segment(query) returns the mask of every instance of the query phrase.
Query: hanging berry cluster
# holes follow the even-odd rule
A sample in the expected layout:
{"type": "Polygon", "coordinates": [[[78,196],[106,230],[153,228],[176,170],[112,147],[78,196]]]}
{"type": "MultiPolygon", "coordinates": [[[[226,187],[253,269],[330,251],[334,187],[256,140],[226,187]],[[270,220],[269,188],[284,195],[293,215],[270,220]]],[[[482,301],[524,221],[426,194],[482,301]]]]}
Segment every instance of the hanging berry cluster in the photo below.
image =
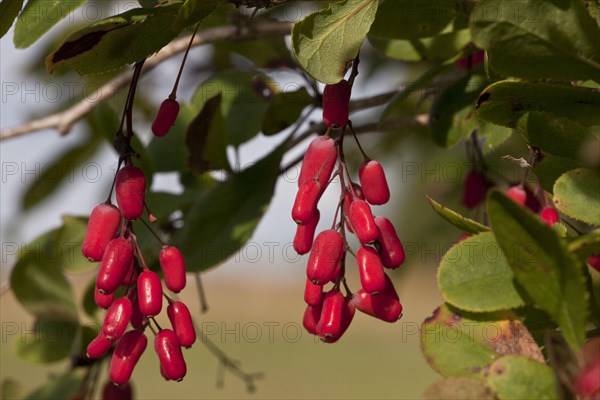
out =
{"type": "Polygon", "coordinates": [[[300,254],[310,253],[308,260],[304,297],[307,306],[303,320],[304,328],[312,334],[317,335],[325,342],[332,343],[338,341],[348,328],[355,314],[355,309],[387,322],[395,322],[401,317],[402,307],[397,293],[391,280],[384,271],[385,268],[393,269],[399,267],[405,260],[403,247],[392,224],[387,218],[373,215],[371,206],[386,204],[391,196],[382,165],[376,161],[369,159],[361,148],[348,117],[353,78],[334,85],[326,85],[323,94],[323,121],[329,128],[324,136],[317,137],[310,144],[304,157],[298,181],[299,187],[292,210],[292,218],[298,224],[293,248],[300,254]],[[336,176],[340,180],[341,194],[332,227],[314,236],[321,215],[317,207],[321,197],[336,176]],[[359,170],[359,184],[353,182],[346,165],[343,145],[347,127],[352,132],[365,159],[359,170]],[[352,293],[345,280],[347,252],[356,258],[362,287],[356,294],[352,293]],[[362,244],[355,254],[347,242],[346,231],[354,234],[362,244]],[[335,140],[330,137],[331,130],[342,128],[339,138],[335,140]],[[344,286],[345,296],[340,290],[344,286]],[[331,283],[333,287],[324,288],[331,283]]]}

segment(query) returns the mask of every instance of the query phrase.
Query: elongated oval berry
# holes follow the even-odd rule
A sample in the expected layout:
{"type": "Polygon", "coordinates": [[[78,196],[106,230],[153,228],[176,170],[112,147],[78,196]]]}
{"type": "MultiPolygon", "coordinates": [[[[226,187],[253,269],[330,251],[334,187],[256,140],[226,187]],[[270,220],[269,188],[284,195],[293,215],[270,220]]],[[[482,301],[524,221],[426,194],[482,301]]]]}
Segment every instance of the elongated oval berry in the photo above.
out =
{"type": "Polygon", "coordinates": [[[574,386],[574,390],[577,395],[581,396],[582,399],[597,399],[598,394],[600,394],[600,358],[598,358],[582,368],[575,379],[574,386]]]}
{"type": "Polygon", "coordinates": [[[350,325],[353,319],[355,312],[355,305],[351,301],[345,300],[342,310],[341,325],[338,334],[335,336],[322,338],[322,341],[326,343],[334,343],[338,341],[343,335],[346,331],[350,325]]]}
{"type": "Polygon", "coordinates": [[[307,267],[307,276],[313,283],[323,285],[335,278],[335,272],[342,255],[344,247],[344,242],[342,237],[336,230],[326,230],[318,234],[316,238],[309,256],[307,267]]]}
{"type": "Polygon", "coordinates": [[[117,238],[110,241],[108,244],[97,275],[96,285],[101,293],[107,294],[115,292],[121,284],[125,275],[127,272],[131,263],[133,255],[133,246],[130,239],[121,238],[117,238]]]}
{"type": "Polygon", "coordinates": [[[542,209],[542,210],[540,214],[540,218],[549,226],[552,226],[559,221],[559,215],[557,211],[551,206],[547,206],[542,209]]]}
{"type": "Polygon", "coordinates": [[[345,190],[344,197],[344,213],[346,217],[345,220],[346,228],[349,232],[354,233],[351,225],[348,220],[349,216],[349,212],[351,203],[356,199],[364,200],[364,196],[360,185],[353,183],[352,186],[352,191],[348,190],[345,190]]]}
{"type": "Polygon", "coordinates": [[[352,88],[349,82],[345,80],[343,80],[338,83],[333,85],[326,85],[323,92],[323,98],[322,102],[323,110],[323,121],[328,126],[344,127],[348,123],[349,113],[349,104],[352,88]]]}
{"type": "Polygon", "coordinates": [[[101,331],[88,345],[86,351],[86,356],[91,359],[98,359],[102,357],[110,348],[113,344],[113,342],[105,337],[101,331]]]}
{"type": "Polygon", "coordinates": [[[467,175],[464,182],[462,203],[466,207],[470,209],[474,208],[485,200],[486,192],[492,185],[485,177],[482,172],[475,170],[471,170],[467,175]]]}
{"type": "Polygon", "coordinates": [[[525,205],[527,194],[522,185],[516,185],[518,186],[513,186],[508,189],[506,193],[506,195],[518,204],[523,205],[525,205]]]}
{"type": "Polygon", "coordinates": [[[383,168],[379,162],[372,160],[362,164],[359,170],[359,179],[362,187],[362,191],[365,198],[370,204],[377,205],[381,205],[386,203],[389,201],[390,195],[389,187],[387,182],[383,168]]]}
{"type": "Polygon", "coordinates": [[[173,380],[167,375],[167,374],[163,366],[159,362],[160,369],[160,373],[163,378],[167,381],[173,380]]]}
{"type": "Polygon", "coordinates": [[[102,400],[129,400],[133,399],[133,390],[132,385],[128,382],[124,384],[117,386],[108,380],[104,385],[102,395],[102,400]]]}
{"type": "Polygon", "coordinates": [[[297,193],[292,210],[292,217],[295,222],[300,225],[308,224],[315,216],[317,209],[317,204],[321,195],[321,184],[316,180],[310,180],[301,185],[301,186],[297,193]]]}
{"type": "Polygon", "coordinates": [[[115,300],[108,310],[103,322],[102,331],[105,337],[109,340],[116,341],[123,335],[130,321],[132,313],[132,304],[128,297],[121,297],[115,300]]]}
{"type": "Polygon", "coordinates": [[[131,286],[136,282],[137,278],[137,273],[135,269],[135,259],[136,258],[132,257],[132,260],[128,269],[124,276],[122,281],[121,283],[122,285],[127,287],[131,286]]]}
{"type": "Polygon", "coordinates": [[[186,286],[186,277],[185,262],[182,254],[176,247],[170,246],[164,246],[159,255],[159,261],[164,277],[165,283],[168,289],[176,293],[180,292],[186,286]]]}
{"type": "Polygon", "coordinates": [[[600,253],[598,253],[587,258],[586,262],[593,268],[597,271],[600,272],[600,253]]]}
{"type": "Polygon", "coordinates": [[[142,170],[133,166],[128,166],[123,168],[117,173],[116,186],[116,197],[118,206],[124,218],[130,220],[134,220],[141,216],[144,209],[146,182],[144,174],[142,170]]]}
{"type": "Polygon", "coordinates": [[[321,314],[318,325],[319,336],[323,338],[335,338],[340,332],[342,324],[342,316],[345,303],[345,299],[341,292],[337,289],[333,289],[328,292],[324,296],[321,314]]]}
{"type": "Polygon", "coordinates": [[[103,203],[96,206],[92,211],[89,219],[85,236],[82,245],[82,253],[89,261],[101,261],[108,243],[113,239],[119,228],[121,219],[121,215],[117,207],[111,204],[103,203]]]}
{"type": "Polygon", "coordinates": [[[349,219],[355,234],[362,244],[368,244],[376,240],[378,236],[378,229],[369,204],[363,200],[354,200],[350,206],[349,215],[349,219]]]}
{"type": "Polygon", "coordinates": [[[122,385],[129,381],[136,365],[147,346],[147,339],[142,331],[132,330],[125,333],[118,343],[112,356],[109,371],[110,380],[117,385],[122,385]]]}
{"type": "Polygon", "coordinates": [[[167,310],[167,314],[178,340],[181,346],[188,348],[192,346],[196,339],[196,333],[190,312],[186,305],[179,300],[168,305],[167,310]]]}
{"type": "Polygon", "coordinates": [[[155,136],[162,137],[166,135],[174,124],[177,118],[180,108],[179,104],[176,100],[172,99],[165,99],[161,104],[158,112],[153,122],[151,127],[152,131],[155,136]]]}
{"type": "Polygon", "coordinates": [[[314,284],[310,279],[306,279],[305,289],[304,294],[304,299],[307,304],[311,306],[317,306],[321,304],[323,300],[323,286],[314,284]]]}
{"type": "Polygon", "coordinates": [[[307,181],[317,179],[321,186],[321,190],[324,191],[328,184],[337,160],[338,152],[334,139],[324,136],[319,136],[310,143],[303,160],[298,181],[298,188],[307,181]]]}
{"type": "Polygon", "coordinates": [[[374,219],[378,229],[378,235],[377,240],[381,247],[381,259],[384,267],[394,269],[404,263],[405,259],[405,253],[401,242],[392,223],[387,218],[378,216],[374,219]]]}
{"type": "Polygon", "coordinates": [[[160,363],[163,367],[167,376],[171,379],[177,381],[181,381],[184,377],[186,375],[187,369],[184,358],[182,353],[180,344],[175,333],[169,329],[163,329],[156,335],[154,344],[155,346],[155,350],[159,358],[160,363]]]}
{"type": "Polygon", "coordinates": [[[308,305],[304,312],[303,321],[303,325],[306,330],[310,333],[314,335],[318,335],[318,325],[320,318],[322,309],[322,305],[321,304],[313,306],[308,305]]]}
{"type": "Polygon", "coordinates": [[[361,284],[362,288],[369,293],[374,294],[382,292],[385,286],[385,275],[382,262],[379,255],[376,250],[370,247],[362,246],[358,250],[356,254],[361,284]]]}
{"type": "Polygon", "coordinates": [[[106,294],[101,293],[97,286],[95,286],[94,297],[95,304],[99,307],[104,309],[108,309],[110,307],[114,300],[114,293],[106,294]]]}
{"type": "Polygon", "coordinates": [[[383,291],[381,294],[385,295],[399,301],[399,297],[393,283],[387,274],[385,276],[385,286],[383,291]]]}
{"type": "Polygon", "coordinates": [[[145,271],[140,274],[137,281],[138,297],[138,302],[140,310],[143,316],[154,316],[160,313],[162,309],[163,294],[161,282],[159,277],[154,271],[145,271]]]}
{"type": "Polygon", "coordinates": [[[296,232],[294,239],[293,246],[296,252],[301,255],[305,254],[309,252],[312,246],[314,240],[314,236],[320,217],[320,213],[318,209],[316,209],[311,220],[307,223],[303,225],[297,225],[296,232]]]}
{"type": "Polygon", "coordinates": [[[356,307],[362,312],[386,322],[392,323],[398,320],[402,313],[402,306],[399,300],[390,295],[383,293],[376,295],[372,295],[361,289],[355,295],[352,300],[356,307]]]}
{"type": "Polygon", "coordinates": [[[139,330],[143,330],[147,324],[147,320],[140,310],[138,301],[137,296],[137,290],[131,290],[127,295],[132,305],[132,312],[130,320],[130,323],[133,328],[139,330]]]}

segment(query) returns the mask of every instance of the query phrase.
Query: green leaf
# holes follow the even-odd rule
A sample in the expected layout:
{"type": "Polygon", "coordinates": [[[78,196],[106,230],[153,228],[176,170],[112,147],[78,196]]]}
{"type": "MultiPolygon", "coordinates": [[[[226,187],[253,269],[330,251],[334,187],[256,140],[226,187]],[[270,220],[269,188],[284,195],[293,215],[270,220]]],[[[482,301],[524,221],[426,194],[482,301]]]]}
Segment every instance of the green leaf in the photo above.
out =
{"type": "Polygon", "coordinates": [[[377,38],[386,39],[415,39],[434,36],[440,32],[456,18],[458,5],[456,1],[448,0],[431,0],[424,2],[416,2],[412,0],[395,0],[382,2],[377,11],[376,16],[370,31],[369,35],[377,38]]]}
{"type": "Polygon", "coordinates": [[[223,41],[214,44],[216,50],[222,50],[236,53],[246,58],[252,62],[256,68],[278,68],[287,67],[292,68],[296,65],[292,58],[283,35],[276,37],[265,37],[258,39],[240,41],[238,40],[223,41]]]}
{"type": "Polygon", "coordinates": [[[96,312],[100,309],[96,303],[94,298],[96,277],[93,277],[87,285],[83,295],[81,303],[83,311],[87,315],[93,319],[96,319],[96,312]]]}
{"type": "Polygon", "coordinates": [[[436,213],[458,229],[466,233],[471,234],[475,234],[489,231],[489,227],[483,225],[478,222],[463,216],[454,211],[443,206],[428,196],[427,197],[428,201],[436,213]]]}
{"type": "Polygon", "coordinates": [[[596,254],[600,253],[600,229],[594,229],[586,234],[575,238],[570,241],[568,247],[570,252],[577,254],[580,259],[585,259],[590,256],[596,254]]]}
{"type": "Polygon", "coordinates": [[[24,0],[5,0],[0,3],[0,38],[4,36],[8,31],[21,10],[24,0]]]}
{"type": "Polygon", "coordinates": [[[189,271],[199,271],[213,266],[223,261],[240,249],[250,238],[268,207],[272,197],[282,154],[282,148],[278,148],[272,153],[244,171],[231,175],[226,181],[207,184],[206,179],[201,177],[204,181],[199,188],[189,211],[184,217],[184,228],[175,235],[174,242],[183,253],[189,271]]]}
{"type": "MultiPolygon", "coordinates": [[[[15,26],[14,43],[17,48],[27,48],[35,42],[51,28],[65,17],[83,4],[86,0],[72,0],[68,1],[50,0],[29,0],[19,16],[15,26]]],[[[4,0],[2,4],[11,2],[18,3],[18,1],[4,0]]],[[[2,12],[5,11],[3,6],[2,12]]]]}
{"type": "Polygon", "coordinates": [[[326,84],[335,84],[343,79],[349,63],[355,59],[375,17],[378,5],[378,0],[343,0],[338,2],[330,3],[329,7],[309,15],[294,25],[292,32],[292,48],[301,66],[315,79],[326,84]]]}
{"type": "Polygon", "coordinates": [[[88,261],[81,252],[81,247],[87,227],[88,218],[63,215],[63,226],[56,232],[55,241],[58,247],[58,257],[54,258],[55,265],[64,270],[73,273],[85,272],[96,268],[97,264],[88,261]]]}
{"type": "Polygon", "coordinates": [[[556,383],[552,371],[550,367],[539,362],[517,355],[509,355],[501,358],[493,362],[490,367],[488,372],[487,383],[496,393],[499,400],[518,399],[559,399],[558,395],[556,391],[556,383]]]}
{"type": "Polygon", "coordinates": [[[59,361],[69,356],[74,342],[79,331],[79,324],[72,322],[67,322],[41,319],[36,321],[35,325],[33,330],[24,335],[15,338],[16,353],[24,360],[34,363],[50,363],[59,361]]]}
{"type": "Polygon", "coordinates": [[[566,81],[592,79],[598,81],[600,77],[600,48],[598,44],[600,29],[580,0],[554,1],[524,0],[519,2],[488,0],[482,0],[474,11],[471,25],[472,35],[476,45],[488,51],[488,57],[491,68],[505,76],[511,76],[532,80],[546,78],[566,81]]]}
{"type": "Polygon", "coordinates": [[[423,400],[448,400],[461,399],[465,400],[469,399],[476,400],[497,400],[494,392],[483,382],[476,379],[461,377],[450,377],[433,384],[427,388],[420,398],[423,400]]]}
{"type": "Polygon", "coordinates": [[[544,190],[550,193],[553,193],[555,183],[558,178],[565,173],[580,166],[577,162],[571,159],[556,156],[549,154],[545,154],[543,160],[535,164],[533,170],[540,184],[544,190]]]}
{"type": "Polygon", "coordinates": [[[305,88],[301,88],[295,91],[277,93],[274,97],[265,114],[262,125],[262,130],[263,134],[268,136],[276,134],[287,128],[296,122],[305,108],[309,105],[314,103],[314,101],[305,88]]]}
{"type": "Polygon", "coordinates": [[[267,98],[271,95],[272,82],[262,74],[252,71],[226,70],[216,74],[201,84],[194,95],[192,101],[193,106],[199,110],[203,109],[206,103],[217,95],[221,93],[221,113],[225,118],[229,145],[238,146],[251,139],[260,132],[264,116],[269,105],[267,98]],[[269,96],[264,96],[267,91],[269,96]]]}
{"type": "Polygon", "coordinates": [[[468,238],[453,246],[443,257],[438,270],[438,285],[443,297],[446,302],[463,310],[474,312],[488,312],[514,308],[524,305],[519,290],[515,285],[513,272],[491,232],[486,232],[468,238]]]}
{"type": "Polygon", "coordinates": [[[222,1],[216,0],[186,0],[180,8],[175,24],[176,29],[182,29],[190,25],[202,22],[216,7],[222,1]]]}
{"type": "Polygon", "coordinates": [[[571,217],[589,224],[600,226],[600,202],[597,200],[600,193],[600,172],[596,170],[579,168],[568,172],[562,175],[556,182],[554,186],[554,204],[560,211],[571,217]]]}
{"type": "Polygon", "coordinates": [[[531,83],[505,80],[490,85],[480,95],[476,107],[478,115],[485,120],[499,125],[516,128],[519,120],[524,114],[533,111],[548,112],[556,118],[567,118],[575,121],[584,126],[598,125],[597,111],[600,106],[600,90],[583,87],[541,82],[531,83]]]}
{"type": "Polygon", "coordinates": [[[156,8],[137,8],[115,16],[94,23],[74,33],[55,51],[46,58],[47,71],[51,72],[57,67],[61,65],[74,69],[81,75],[100,73],[110,71],[145,58],[157,52],[180,33],[173,26],[179,10],[181,3],[174,3],[156,8]]]}
{"type": "Polygon", "coordinates": [[[88,369],[89,368],[77,368],[48,381],[29,394],[26,399],[29,400],[45,400],[68,399],[73,398],[80,392],[82,383],[88,369]]]}
{"type": "Polygon", "coordinates": [[[219,170],[232,171],[228,160],[226,151],[227,147],[227,134],[225,121],[221,112],[222,93],[220,93],[207,101],[202,109],[189,125],[185,142],[189,153],[188,162],[188,168],[193,172],[197,174],[201,174],[208,171],[219,170]]]}
{"type": "Polygon", "coordinates": [[[568,250],[566,245],[557,233],[540,220],[537,216],[497,191],[493,191],[488,198],[488,213],[494,234],[511,267],[517,280],[536,304],[551,315],[561,328],[569,344],[578,349],[585,337],[585,321],[587,316],[586,289],[581,264],[568,250]]]}

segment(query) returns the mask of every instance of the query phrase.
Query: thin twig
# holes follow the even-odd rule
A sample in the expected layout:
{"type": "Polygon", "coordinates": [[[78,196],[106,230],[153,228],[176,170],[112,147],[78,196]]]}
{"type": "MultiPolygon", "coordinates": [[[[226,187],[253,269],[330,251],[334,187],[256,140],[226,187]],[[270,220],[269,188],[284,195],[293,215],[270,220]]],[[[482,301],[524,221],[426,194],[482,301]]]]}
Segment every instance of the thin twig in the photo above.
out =
{"type": "Polygon", "coordinates": [[[201,312],[203,314],[207,312],[208,310],[208,306],[206,297],[204,289],[201,278],[201,273],[199,272],[195,272],[194,274],[198,293],[201,312]]]}

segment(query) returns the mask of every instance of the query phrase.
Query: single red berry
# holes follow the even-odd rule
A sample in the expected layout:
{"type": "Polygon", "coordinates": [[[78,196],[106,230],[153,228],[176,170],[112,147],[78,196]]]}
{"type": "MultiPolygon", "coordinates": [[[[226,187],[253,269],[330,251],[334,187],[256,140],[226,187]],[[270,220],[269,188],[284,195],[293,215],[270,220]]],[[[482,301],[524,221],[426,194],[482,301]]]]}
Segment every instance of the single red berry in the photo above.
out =
{"type": "Polygon", "coordinates": [[[362,164],[359,170],[359,179],[362,186],[362,191],[366,200],[371,204],[376,205],[381,205],[387,203],[390,197],[390,193],[389,189],[383,168],[379,162],[372,160],[371,161],[367,161],[362,164]]]}
{"type": "Polygon", "coordinates": [[[381,294],[385,295],[399,301],[399,296],[392,281],[391,280],[388,275],[385,275],[385,286],[383,291],[381,294]]]}
{"type": "Polygon", "coordinates": [[[551,206],[547,206],[542,209],[542,210],[540,214],[541,219],[549,226],[552,226],[559,221],[559,215],[557,211],[551,206]]]}
{"type": "Polygon", "coordinates": [[[171,379],[177,381],[181,381],[184,377],[186,375],[187,369],[184,358],[182,353],[180,344],[175,333],[169,329],[163,329],[156,335],[154,344],[156,352],[159,358],[160,363],[163,367],[167,376],[171,379]]]}
{"type": "Polygon", "coordinates": [[[310,333],[314,335],[318,335],[318,325],[321,314],[322,305],[320,304],[316,306],[312,306],[308,305],[304,312],[303,323],[304,328],[310,333]]]}
{"type": "Polygon", "coordinates": [[[294,239],[293,246],[296,252],[301,255],[305,254],[309,252],[313,244],[314,236],[320,217],[320,213],[318,209],[316,209],[313,216],[309,222],[303,225],[297,225],[296,232],[294,239]]]}
{"type": "Polygon", "coordinates": [[[121,283],[124,286],[129,287],[133,285],[137,280],[137,274],[135,270],[135,258],[132,258],[132,260],[128,269],[124,276],[124,277],[121,283]]]}
{"type": "Polygon", "coordinates": [[[383,291],[385,286],[385,277],[384,268],[380,257],[376,250],[370,247],[362,246],[357,251],[356,256],[362,288],[369,293],[376,294],[383,291]]]}
{"type": "Polygon", "coordinates": [[[374,219],[378,229],[378,235],[377,240],[381,248],[381,259],[384,267],[394,269],[404,263],[405,259],[405,253],[401,242],[392,223],[387,218],[378,216],[374,219]]]}
{"type": "Polygon", "coordinates": [[[349,215],[349,219],[355,234],[362,244],[369,244],[377,239],[379,231],[369,205],[365,200],[354,200],[350,206],[349,215]]]}
{"type": "Polygon", "coordinates": [[[598,253],[587,258],[586,262],[593,268],[597,271],[600,272],[600,253],[598,253]]]}
{"type": "Polygon", "coordinates": [[[102,357],[110,348],[113,344],[113,342],[105,337],[101,331],[88,345],[86,351],[86,356],[91,359],[98,359],[102,357]]]}
{"type": "Polygon", "coordinates": [[[130,321],[132,313],[132,304],[128,297],[120,297],[114,301],[108,310],[104,319],[102,328],[102,332],[108,340],[116,341],[123,335],[130,321]]]}
{"type": "Polygon", "coordinates": [[[162,309],[163,294],[161,282],[159,277],[155,272],[147,270],[141,273],[138,278],[137,287],[139,308],[143,316],[154,316],[160,313],[162,309]]]}
{"type": "Polygon", "coordinates": [[[121,219],[121,215],[117,207],[111,204],[103,203],[96,206],[93,210],[89,219],[85,236],[82,245],[82,253],[89,261],[98,261],[102,260],[103,255],[109,241],[113,239],[119,228],[121,219]]]}
{"type": "Polygon", "coordinates": [[[298,181],[298,188],[307,181],[317,179],[321,186],[321,190],[324,191],[328,184],[337,160],[338,152],[333,139],[325,136],[319,136],[311,142],[305,154],[302,164],[298,181]]]}
{"type": "Polygon", "coordinates": [[[133,246],[130,239],[121,238],[117,238],[110,241],[108,244],[97,275],[96,285],[101,293],[107,294],[115,292],[121,284],[125,275],[128,270],[133,258],[133,246]]]}
{"type": "Polygon", "coordinates": [[[335,279],[335,272],[342,255],[344,248],[344,242],[342,237],[336,230],[326,230],[318,234],[316,238],[310,253],[307,265],[307,276],[313,283],[323,285],[335,279]]]}
{"type": "Polygon", "coordinates": [[[305,289],[304,294],[304,299],[307,304],[311,306],[317,306],[321,304],[323,299],[323,286],[314,284],[310,279],[306,279],[305,289]]]}
{"type": "Polygon", "coordinates": [[[345,190],[344,195],[344,213],[346,221],[345,222],[346,228],[349,232],[354,233],[351,225],[348,220],[349,216],[350,206],[352,202],[356,199],[364,200],[364,196],[360,185],[353,183],[352,186],[352,190],[345,190]]]}
{"type": "Polygon", "coordinates": [[[518,186],[513,186],[508,189],[506,193],[507,196],[517,203],[521,205],[525,205],[527,195],[522,185],[516,185],[518,186]]]}
{"type": "Polygon", "coordinates": [[[123,168],[117,173],[116,186],[116,197],[119,208],[124,218],[130,220],[134,220],[141,216],[144,209],[146,182],[144,174],[142,170],[133,166],[128,166],[123,168]]]}
{"type": "Polygon", "coordinates": [[[167,308],[167,314],[172,326],[181,346],[188,348],[196,341],[196,333],[190,311],[184,303],[180,301],[175,301],[177,302],[170,303],[167,308]]]}
{"type": "Polygon", "coordinates": [[[112,356],[109,371],[110,380],[117,385],[122,385],[129,381],[136,365],[147,346],[147,339],[143,332],[137,330],[133,330],[125,333],[118,343],[112,356]]]}
{"type": "Polygon", "coordinates": [[[462,201],[464,206],[470,209],[474,208],[485,200],[487,190],[493,185],[487,180],[482,172],[475,170],[471,170],[466,176],[463,187],[463,196],[462,201]]]}
{"type": "Polygon", "coordinates": [[[184,258],[180,251],[176,247],[170,246],[164,246],[159,255],[159,261],[164,277],[165,283],[168,289],[176,293],[180,292],[186,286],[186,274],[184,258]]]}
{"type": "Polygon", "coordinates": [[[114,293],[106,294],[101,293],[98,288],[99,287],[95,286],[94,297],[95,304],[99,307],[104,309],[108,309],[110,307],[114,300],[114,293]]]}
{"type": "Polygon", "coordinates": [[[117,386],[108,380],[104,385],[102,395],[102,400],[129,400],[133,399],[133,389],[132,385],[128,382],[124,384],[117,386]]]}
{"type": "Polygon", "coordinates": [[[600,392],[600,358],[594,359],[594,361],[583,367],[575,379],[574,388],[575,393],[585,399],[597,399],[600,392]]]}
{"type": "Polygon", "coordinates": [[[323,110],[323,121],[328,126],[344,127],[348,123],[349,113],[349,104],[352,88],[349,82],[345,80],[343,80],[338,83],[333,85],[326,85],[323,92],[322,102],[323,110]]]}
{"type": "Polygon", "coordinates": [[[402,313],[402,306],[399,300],[386,293],[381,293],[377,295],[372,295],[361,289],[354,296],[352,300],[356,307],[357,308],[364,313],[384,321],[392,323],[398,320],[402,313]]]}
{"type": "Polygon", "coordinates": [[[139,330],[143,330],[147,324],[147,320],[140,310],[138,301],[137,296],[137,290],[130,290],[127,296],[132,304],[132,312],[130,320],[130,323],[133,328],[139,330]]]}
{"type": "Polygon", "coordinates": [[[346,331],[350,325],[354,316],[355,312],[355,305],[351,301],[345,300],[342,310],[341,325],[338,334],[335,336],[322,338],[323,341],[327,343],[334,343],[338,341],[343,335],[346,331]]]}
{"type": "Polygon", "coordinates": [[[461,58],[456,63],[459,68],[463,70],[469,70],[484,62],[485,52],[484,50],[478,50],[468,56],[461,58]]]}
{"type": "Polygon", "coordinates": [[[292,217],[295,222],[300,225],[308,224],[315,216],[317,209],[317,204],[321,195],[321,184],[316,180],[309,180],[299,187],[292,210],[292,217]]]}
{"type": "Polygon", "coordinates": [[[167,381],[169,381],[173,379],[169,378],[163,366],[159,362],[160,369],[160,373],[163,378],[167,381]]]}
{"type": "Polygon", "coordinates": [[[151,128],[154,135],[158,137],[162,137],[166,135],[174,124],[177,118],[179,111],[180,107],[178,102],[173,99],[165,99],[161,104],[158,112],[152,124],[151,128]]]}
{"type": "Polygon", "coordinates": [[[323,338],[333,338],[338,336],[340,332],[342,323],[342,316],[345,303],[345,298],[338,289],[333,289],[328,292],[324,296],[321,314],[318,325],[319,336],[323,338]]]}

